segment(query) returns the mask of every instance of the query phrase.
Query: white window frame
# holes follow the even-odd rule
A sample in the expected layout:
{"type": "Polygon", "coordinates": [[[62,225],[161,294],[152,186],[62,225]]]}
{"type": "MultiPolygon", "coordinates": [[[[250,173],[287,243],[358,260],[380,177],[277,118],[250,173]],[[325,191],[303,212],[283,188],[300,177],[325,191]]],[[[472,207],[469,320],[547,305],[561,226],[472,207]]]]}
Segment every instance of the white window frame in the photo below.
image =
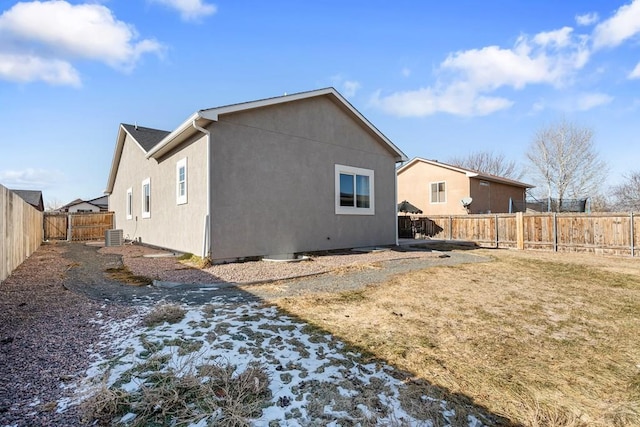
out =
{"type": "Polygon", "coordinates": [[[188,180],[187,158],[183,158],[176,163],[176,203],[179,205],[188,203],[187,202],[188,184],[188,180]],[[180,169],[184,167],[184,181],[180,181],[180,169]],[[181,194],[181,186],[182,182],[184,185],[184,194],[181,194]]]}
{"type": "Polygon", "coordinates": [[[132,188],[128,188],[126,192],[126,219],[129,220],[133,219],[133,193],[132,188]]]}
{"type": "Polygon", "coordinates": [[[142,204],[141,208],[142,212],[142,218],[150,218],[151,216],[151,193],[150,178],[146,178],[146,179],[142,181],[142,204]],[[149,187],[148,188],[148,195],[149,199],[148,206],[147,206],[146,206],[145,195],[145,186],[149,187]],[[146,207],[149,209],[145,211],[146,207]]]}
{"type": "Polygon", "coordinates": [[[434,182],[430,182],[429,189],[430,194],[429,199],[430,203],[433,204],[443,204],[447,202],[447,182],[445,181],[436,181],[434,182]],[[433,201],[433,186],[434,184],[438,185],[439,184],[444,184],[445,188],[444,189],[444,200],[433,201]]]}
{"type": "MultiPolygon", "coordinates": [[[[374,171],[370,169],[359,168],[345,165],[335,164],[335,214],[340,215],[375,215],[375,200],[374,171]],[[354,176],[367,176],[369,179],[369,207],[367,208],[352,206],[340,206],[340,175],[345,174],[354,176]]],[[[354,204],[357,200],[357,194],[354,194],[354,204]]],[[[354,193],[357,193],[357,190],[354,182],[354,193]]]]}

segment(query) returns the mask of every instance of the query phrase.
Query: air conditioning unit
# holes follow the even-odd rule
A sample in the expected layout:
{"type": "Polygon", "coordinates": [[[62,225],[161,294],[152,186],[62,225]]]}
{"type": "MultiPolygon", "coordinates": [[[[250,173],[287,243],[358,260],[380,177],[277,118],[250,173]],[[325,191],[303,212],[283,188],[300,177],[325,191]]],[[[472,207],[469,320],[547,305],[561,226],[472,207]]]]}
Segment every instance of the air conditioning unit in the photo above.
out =
{"type": "Polygon", "coordinates": [[[110,229],[105,231],[105,246],[109,247],[112,246],[120,246],[124,244],[123,233],[123,229],[110,229]]]}

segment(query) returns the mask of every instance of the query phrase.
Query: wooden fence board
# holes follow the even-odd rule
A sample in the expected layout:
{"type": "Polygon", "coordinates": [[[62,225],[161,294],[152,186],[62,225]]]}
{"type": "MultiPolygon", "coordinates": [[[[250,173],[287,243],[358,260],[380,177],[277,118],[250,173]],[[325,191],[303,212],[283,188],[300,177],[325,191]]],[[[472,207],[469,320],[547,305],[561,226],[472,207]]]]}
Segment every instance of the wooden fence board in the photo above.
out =
{"type": "Polygon", "coordinates": [[[640,215],[629,213],[567,214],[539,213],[531,214],[523,213],[520,225],[517,220],[517,214],[438,216],[413,215],[412,218],[428,237],[435,239],[472,241],[481,246],[511,248],[518,247],[518,235],[522,235],[522,249],[591,252],[605,254],[640,256],[640,215]]]}
{"type": "Polygon", "coordinates": [[[16,194],[0,185],[0,281],[6,279],[11,273],[16,268],[38,248],[42,242],[43,236],[43,218],[42,213],[27,203],[16,194]]]}
{"type": "Polygon", "coordinates": [[[49,213],[48,211],[45,215],[45,239],[50,240],[60,240],[81,241],[100,240],[104,239],[106,230],[113,228],[114,222],[114,212],[85,213],[49,213]]]}

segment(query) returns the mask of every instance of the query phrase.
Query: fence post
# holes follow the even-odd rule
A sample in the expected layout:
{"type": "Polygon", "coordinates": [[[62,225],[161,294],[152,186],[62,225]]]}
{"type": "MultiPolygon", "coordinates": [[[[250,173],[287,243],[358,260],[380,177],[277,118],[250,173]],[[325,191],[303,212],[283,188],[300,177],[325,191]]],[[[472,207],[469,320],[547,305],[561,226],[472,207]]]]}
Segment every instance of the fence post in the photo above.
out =
{"type": "Polygon", "coordinates": [[[69,213],[67,215],[67,241],[71,241],[72,239],[72,215],[73,214],[69,213]]]}
{"type": "Polygon", "coordinates": [[[631,232],[630,238],[631,252],[631,256],[634,257],[635,255],[634,236],[635,238],[634,225],[634,215],[632,211],[630,214],[630,222],[631,220],[630,227],[630,234],[631,232]]]}
{"type": "Polygon", "coordinates": [[[517,249],[520,250],[524,250],[524,228],[523,213],[521,212],[517,212],[516,215],[516,222],[517,244],[517,249]]]}
{"type": "Polygon", "coordinates": [[[499,247],[499,237],[498,232],[499,234],[498,220],[498,216],[496,213],[495,218],[495,246],[497,250],[499,247]]]}
{"type": "Polygon", "coordinates": [[[553,214],[553,248],[554,252],[557,252],[558,248],[558,239],[557,220],[557,214],[555,211],[553,214]]]}
{"type": "Polygon", "coordinates": [[[449,216],[449,240],[453,240],[452,235],[452,218],[453,217],[449,216]]]}

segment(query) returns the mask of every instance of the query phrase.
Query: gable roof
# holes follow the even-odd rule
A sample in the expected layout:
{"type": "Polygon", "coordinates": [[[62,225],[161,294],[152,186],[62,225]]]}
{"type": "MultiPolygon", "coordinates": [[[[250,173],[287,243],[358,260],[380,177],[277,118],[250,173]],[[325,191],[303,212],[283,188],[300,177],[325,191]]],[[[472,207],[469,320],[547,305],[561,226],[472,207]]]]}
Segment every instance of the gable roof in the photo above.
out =
{"type": "Polygon", "coordinates": [[[425,159],[417,157],[396,170],[398,175],[405,171],[416,164],[423,163],[465,174],[467,177],[505,184],[518,187],[527,188],[533,188],[536,186],[518,181],[493,175],[444,163],[438,161],[425,159]]]}
{"type": "Polygon", "coordinates": [[[121,126],[141,147],[146,153],[150,150],[167,136],[171,132],[162,130],[127,124],[121,124],[121,126]]]}
{"type": "Polygon", "coordinates": [[[23,199],[27,203],[39,209],[41,208],[43,203],[43,199],[42,192],[37,190],[10,190],[23,199]]]}
{"type": "Polygon", "coordinates": [[[136,126],[126,125],[122,124],[119,131],[110,173],[105,193],[109,194],[112,192],[126,134],[132,137],[146,154],[146,159],[153,158],[158,159],[178,146],[195,134],[201,132],[195,128],[205,126],[215,121],[222,115],[238,112],[322,96],[328,97],[346,113],[357,120],[377,138],[394,156],[397,162],[408,160],[406,155],[371,123],[342,96],[333,87],[321,89],[259,100],[200,110],[191,115],[179,126],[174,130],[170,132],[136,126]],[[136,138],[145,139],[144,143],[136,138]]]}
{"type": "Polygon", "coordinates": [[[398,162],[407,160],[407,156],[333,88],[327,88],[270,98],[201,110],[196,112],[147,153],[147,158],[157,158],[165,154],[183,142],[198,131],[193,126],[199,122],[209,123],[218,120],[222,115],[291,102],[322,96],[327,96],[347,113],[358,120],[380,140],[395,157],[398,162]]]}

